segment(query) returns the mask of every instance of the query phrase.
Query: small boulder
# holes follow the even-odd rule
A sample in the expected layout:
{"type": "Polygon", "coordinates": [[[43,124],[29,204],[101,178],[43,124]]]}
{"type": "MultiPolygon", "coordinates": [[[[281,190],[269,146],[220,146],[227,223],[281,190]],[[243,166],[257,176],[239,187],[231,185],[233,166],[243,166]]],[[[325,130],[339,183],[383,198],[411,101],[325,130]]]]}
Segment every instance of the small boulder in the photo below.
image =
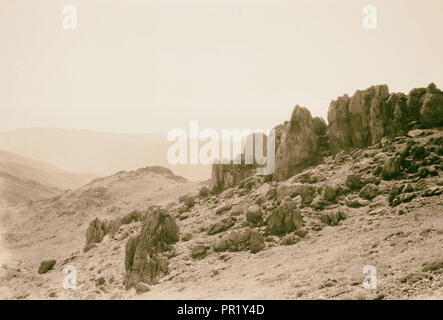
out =
{"type": "Polygon", "coordinates": [[[380,191],[378,187],[374,184],[369,184],[364,187],[361,190],[359,194],[360,197],[367,200],[371,200],[376,197],[380,194],[380,191]]]}
{"type": "Polygon", "coordinates": [[[337,188],[334,186],[329,185],[325,184],[323,188],[323,199],[325,199],[327,201],[334,201],[337,195],[337,188]]]}
{"type": "Polygon", "coordinates": [[[39,274],[43,274],[48,272],[48,271],[52,270],[56,263],[56,260],[49,260],[41,262],[41,264],[38,271],[39,274]]]}
{"type": "Polygon", "coordinates": [[[347,176],[346,182],[346,186],[351,190],[356,190],[360,189],[362,185],[362,181],[361,176],[360,174],[351,174],[347,176]]]}
{"type": "Polygon", "coordinates": [[[207,250],[205,246],[203,245],[197,245],[192,248],[192,254],[191,254],[193,259],[203,259],[207,254],[207,250]]]}
{"type": "Polygon", "coordinates": [[[256,253],[264,249],[265,245],[264,237],[257,231],[253,230],[255,231],[251,231],[250,238],[250,249],[251,253],[256,253]]]}
{"type": "Polygon", "coordinates": [[[137,283],[135,287],[137,295],[138,294],[142,294],[146,292],[150,291],[150,287],[148,286],[149,285],[142,282],[138,282],[140,283],[137,283]]]}
{"type": "Polygon", "coordinates": [[[279,206],[273,213],[270,217],[268,223],[267,229],[267,233],[276,235],[285,234],[293,231],[301,227],[303,223],[301,212],[296,203],[292,198],[286,197],[279,206]]]}
{"type": "Polygon", "coordinates": [[[263,212],[260,206],[256,204],[253,205],[248,207],[247,211],[246,212],[246,218],[248,222],[255,224],[259,223],[262,220],[263,212]]]}
{"type": "Polygon", "coordinates": [[[397,177],[401,174],[400,167],[396,158],[392,157],[384,161],[382,171],[382,175],[385,180],[389,180],[397,177]]]}
{"type": "Polygon", "coordinates": [[[320,220],[324,223],[331,226],[335,226],[339,224],[340,221],[346,219],[347,216],[345,212],[340,210],[335,210],[337,211],[330,211],[325,213],[321,216],[320,220]]]}

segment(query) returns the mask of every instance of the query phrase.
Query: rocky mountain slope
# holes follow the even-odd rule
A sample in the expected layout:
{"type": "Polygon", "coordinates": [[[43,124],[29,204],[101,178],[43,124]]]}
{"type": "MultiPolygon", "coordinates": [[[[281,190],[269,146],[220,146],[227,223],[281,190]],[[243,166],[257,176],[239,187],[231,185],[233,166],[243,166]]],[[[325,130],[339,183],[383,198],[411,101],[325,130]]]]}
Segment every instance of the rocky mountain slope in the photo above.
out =
{"type": "MultiPolygon", "coordinates": [[[[118,206],[107,198],[107,191],[98,191],[90,186],[70,193],[68,197],[42,203],[28,211],[35,214],[28,227],[12,229],[6,240],[14,254],[23,258],[21,263],[16,259],[4,266],[1,284],[3,296],[12,299],[23,298],[114,299],[196,298],[205,299],[247,298],[254,299],[416,299],[443,298],[443,183],[442,176],[443,144],[441,91],[431,85],[424,89],[416,89],[393,105],[396,94],[388,94],[384,85],[357,92],[353,98],[340,98],[331,104],[330,112],[340,116],[330,117],[328,126],[324,120],[312,117],[307,109],[296,107],[289,122],[276,127],[277,146],[276,171],[272,177],[259,177],[254,172],[254,166],[214,165],[211,186],[175,191],[176,201],[136,201],[131,195],[136,191],[124,185],[110,197],[118,206]],[[77,289],[63,290],[64,268],[67,264],[77,269],[77,289]],[[365,265],[375,267],[377,281],[375,289],[364,289],[365,265]],[[60,234],[72,234],[67,240],[61,239],[60,234]],[[38,226],[38,221],[46,216],[50,217],[38,226]],[[74,223],[78,223],[78,230],[72,230],[74,223]],[[124,207],[120,200],[129,199],[124,207]],[[56,220],[58,225],[47,225],[56,220]],[[76,246],[68,245],[75,239],[76,246]]],[[[147,192],[141,187],[137,189],[152,197],[154,190],[147,192]]]]}
{"type": "Polygon", "coordinates": [[[1,150],[0,151],[0,206],[16,205],[31,200],[35,200],[56,195],[66,189],[75,189],[97,177],[96,175],[90,174],[80,174],[67,172],[53,165],[1,150]]]}

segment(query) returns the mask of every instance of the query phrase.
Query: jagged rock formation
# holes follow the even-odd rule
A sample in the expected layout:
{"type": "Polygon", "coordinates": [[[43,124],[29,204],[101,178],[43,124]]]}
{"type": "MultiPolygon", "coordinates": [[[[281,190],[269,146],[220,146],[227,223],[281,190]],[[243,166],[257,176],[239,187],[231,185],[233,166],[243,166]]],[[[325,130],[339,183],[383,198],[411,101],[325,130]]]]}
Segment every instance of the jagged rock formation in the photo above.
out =
{"type": "Polygon", "coordinates": [[[282,180],[299,172],[306,167],[316,164],[322,156],[322,152],[325,151],[325,144],[326,124],[324,120],[320,118],[313,118],[308,110],[297,105],[293,112],[290,120],[283,132],[275,159],[276,163],[275,170],[273,176],[275,180],[282,180]]]}
{"type": "Polygon", "coordinates": [[[179,229],[173,217],[167,213],[165,209],[157,207],[147,213],[141,231],[139,235],[129,240],[126,244],[125,266],[126,274],[125,284],[126,288],[131,288],[140,282],[150,284],[156,283],[157,277],[168,272],[168,258],[166,253],[172,249],[171,245],[179,240],[179,229]]]}
{"type": "MultiPolygon", "coordinates": [[[[387,85],[381,85],[373,86],[365,90],[359,90],[351,97],[344,95],[331,102],[328,113],[328,126],[322,118],[313,118],[308,110],[297,105],[293,111],[290,121],[275,127],[276,145],[275,170],[271,179],[278,181],[286,179],[319,162],[328,153],[336,154],[342,151],[348,151],[369,146],[379,142],[385,137],[392,137],[405,135],[409,130],[416,128],[430,128],[443,126],[443,91],[439,90],[432,82],[427,88],[420,88],[414,89],[407,95],[400,93],[390,93],[387,85]]],[[[234,186],[256,171],[254,166],[226,164],[213,166],[211,181],[213,193],[234,186]]],[[[394,178],[398,171],[395,163],[389,162],[383,168],[385,176],[394,178]]]]}
{"type": "Polygon", "coordinates": [[[377,143],[384,137],[391,137],[403,135],[415,126],[429,128],[443,125],[443,92],[436,88],[435,84],[431,84],[426,88],[412,89],[408,96],[402,93],[389,93],[388,85],[373,86],[363,91],[359,90],[351,97],[344,95],[331,103],[328,113],[328,134],[330,150],[334,153],[344,150],[348,150],[365,147],[377,143]]]}
{"type": "Polygon", "coordinates": [[[142,214],[135,210],[120,218],[114,220],[108,221],[102,221],[97,218],[91,221],[86,232],[86,243],[84,249],[85,252],[91,249],[96,243],[100,243],[108,233],[114,234],[123,224],[129,224],[133,222],[138,221],[142,218],[142,214]]]}

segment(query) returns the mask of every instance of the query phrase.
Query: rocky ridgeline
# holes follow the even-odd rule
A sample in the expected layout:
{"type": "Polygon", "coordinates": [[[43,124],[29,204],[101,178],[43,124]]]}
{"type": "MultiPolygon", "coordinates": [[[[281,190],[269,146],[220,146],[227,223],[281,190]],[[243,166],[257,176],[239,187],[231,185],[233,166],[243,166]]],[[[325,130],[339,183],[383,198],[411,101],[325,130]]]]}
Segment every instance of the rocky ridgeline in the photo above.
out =
{"type": "MultiPolygon", "coordinates": [[[[380,85],[357,91],[352,97],[345,95],[331,102],[328,113],[328,126],[322,118],[313,118],[308,110],[297,105],[292,114],[290,121],[276,127],[276,166],[272,179],[278,181],[284,180],[321,161],[325,155],[371,146],[380,141],[384,137],[393,137],[405,135],[409,130],[419,128],[431,128],[443,126],[443,92],[437,88],[433,83],[426,88],[413,89],[408,95],[401,93],[389,93],[388,85],[380,85]]],[[[237,165],[213,164],[211,186],[214,193],[235,185],[251,173],[251,168],[237,165]]]]}
{"type": "MultiPolygon", "coordinates": [[[[254,165],[214,165],[212,186],[217,192],[206,186],[202,187],[199,194],[186,194],[164,208],[154,207],[142,213],[132,212],[122,218],[111,221],[93,220],[87,230],[85,251],[100,243],[107,234],[121,233],[125,225],[140,222],[138,235],[127,240],[125,248],[125,273],[124,284],[127,289],[134,287],[140,292],[145,292],[172,269],[181,267],[179,261],[197,261],[216,255],[222,260],[228,261],[232,252],[246,251],[255,254],[273,247],[294,245],[327,227],[335,227],[360,214],[372,216],[403,216],[413,210],[410,204],[421,205],[443,194],[443,181],[440,177],[443,166],[443,134],[441,129],[412,129],[416,127],[432,127],[441,125],[441,105],[436,103],[442,94],[432,84],[426,89],[415,89],[407,96],[389,94],[386,86],[377,86],[358,93],[352,98],[342,97],[330,105],[329,128],[321,118],[312,118],[308,110],[300,107],[295,108],[290,121],[277,128],[277,166],[273,179],[254,175],[254,165]],[[431,120],[427,115],[437,112],[431,120]]],[[[120,241],[131,236],[127,234],[114,239],[120,241]]]]}

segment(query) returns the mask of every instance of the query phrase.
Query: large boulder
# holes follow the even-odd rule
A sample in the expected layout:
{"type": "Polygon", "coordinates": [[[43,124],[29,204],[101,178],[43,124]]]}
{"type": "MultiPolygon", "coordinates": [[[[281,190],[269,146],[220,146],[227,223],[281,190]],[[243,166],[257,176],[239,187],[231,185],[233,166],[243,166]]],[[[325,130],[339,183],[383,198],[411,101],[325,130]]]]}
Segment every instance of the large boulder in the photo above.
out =
{"type": "Polygon", "coordinates": [[[296,203],[292,198],[286,197],[282,202],[278,208],[272,213],[268,220],[267,233],[270,234],[279,235],[286,234],[295,230],[301,227],[303,223],[301,212],[296,203]]]}
{"type": "Polygon", "coordinates": [[[172,249],[171,245],[179,240],[179,229],[174,218],[163,209],[156,206],[150,210],[144,219],[142,229],[139,235],[129,240],[126,244],[125,267],[126,272],[125,283],[126,288],[130,288],[140,282],[151,284],[155,283],[158,277],[168,272],[168,260],[165,254],[172,249]]]}

